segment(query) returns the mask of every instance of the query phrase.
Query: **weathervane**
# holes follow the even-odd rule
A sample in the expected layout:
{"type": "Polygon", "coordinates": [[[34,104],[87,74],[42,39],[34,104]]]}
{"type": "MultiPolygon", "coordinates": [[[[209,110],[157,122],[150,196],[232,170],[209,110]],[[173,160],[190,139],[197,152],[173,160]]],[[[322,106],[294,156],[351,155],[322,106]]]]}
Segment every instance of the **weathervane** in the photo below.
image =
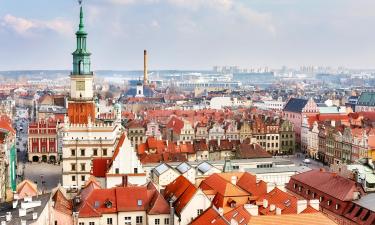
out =
{"type": "Polygon", "coordinates": [[[84,0],[78,0],[79,4],[82,5],[82,1],[84,0]]]}

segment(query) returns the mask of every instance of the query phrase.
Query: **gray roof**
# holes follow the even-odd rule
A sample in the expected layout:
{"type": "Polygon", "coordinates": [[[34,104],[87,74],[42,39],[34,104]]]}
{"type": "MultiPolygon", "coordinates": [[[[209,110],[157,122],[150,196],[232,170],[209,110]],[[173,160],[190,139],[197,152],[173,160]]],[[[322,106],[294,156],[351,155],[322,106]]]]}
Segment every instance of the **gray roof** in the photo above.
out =
{"type": "Polygon", "coordinates": [[[176,167],[177,170],[182,174],[183,174],[192,168],[191,165],[187,164],[189,163],[184,162],[182,163],[176,167]]]}
{"type": "Polygon", "coordinates": [[[213,166],[207,162],[203,162],[197,166],[197,168],[200,172],[205,173],[211,169],[212,167],[213,169],[213,166]]]}
{"type": "Polygon", "coordinates": [[[153,169],[155,173],[159,176],[165,172],[172,167],[170,167],[170,166],[165,163],[163,163],[159,165],[153,169]]]}
{"type": "Polygon", "coordinates": [[[297,173],[301,173],[306,172],[311,170],[311,168],[304,166],[287,166],[285,167],[280,167],[262,168],[246,168],[245,171],[254,174],[259,174],[276,173],[293,172],[297,173]]]}
{"type": "Polygon", "coordinates": [[[375,92],[362,92],[358,100],[357,105],[368,106],[375,106],[375,92]]]}
{"type": "Polygon", "coordinates": [[[361,197],[359,200],[353,201],[354,203],[359,205],[365,208],[375,212],[375,193],[371,193],[361,197]]]}
{"type": "Polygon", "coordinates": [[[19,225],[21,224],[21,220],[26,220],[26,225],[31,224],[36,222],[36,220],[33,220],[33,213],[37,213],[37,217],[38,219],[41,213],[42,213],[50,199],[50,193],[46,194],[40,195],[38,197],[34,197],[33,196],[32,201],[40,201],[42,205],[35,207],[26,210],[26,216],[19,217],[19,209],[21,208],[21,204],[22,200],[18,200],[17,208],[13,208],[13,206],[12,202],[1,203],[0,206],[0,221],[5,221],[5,215],[9,212],[11,213],[12,217],[10,221],[5,224],[10,225],[19,225]]]}
{"type": "Polygon", "coordinates": [[[307,104],[308,100],[304,99],[291,98],[287,103],[284,108],[284,111],[300,113],[305,106],[307,104]]]}

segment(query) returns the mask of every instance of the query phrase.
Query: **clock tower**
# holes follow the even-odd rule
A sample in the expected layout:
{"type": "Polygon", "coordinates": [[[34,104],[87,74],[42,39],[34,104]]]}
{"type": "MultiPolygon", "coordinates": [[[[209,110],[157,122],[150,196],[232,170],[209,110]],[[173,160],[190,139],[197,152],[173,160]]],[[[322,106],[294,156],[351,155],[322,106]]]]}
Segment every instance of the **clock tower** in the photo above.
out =
{"type": "Polygon", "coordinates": [[[68,112],[69,122],[73,124],[87,124],[89,120],[89,116],[92,120],[96,118],[95,117],[95,105],[93,99],[93,73],[91,70],[91,64],[90,57],[91,53],[87,49],[87,33],[84,29],[84,25],[83,20],[84,18],[82,5],[80,8],[80,19],[79,28],[76,34],[76,50],[72,53],[73,57],[73,69],[70,75],[70,98],[68,102],[68,112]]]}

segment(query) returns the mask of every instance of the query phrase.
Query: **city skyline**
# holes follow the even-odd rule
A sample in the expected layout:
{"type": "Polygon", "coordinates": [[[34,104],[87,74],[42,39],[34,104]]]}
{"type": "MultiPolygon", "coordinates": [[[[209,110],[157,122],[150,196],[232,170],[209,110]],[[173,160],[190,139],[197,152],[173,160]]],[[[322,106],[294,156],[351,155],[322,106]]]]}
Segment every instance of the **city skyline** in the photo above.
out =
{"type": "MultiPolygon", "coordinates": [[[[104,1],[94,0],[83,2],[86,18],[86,25],[88,34],[88,48],[93,54],[92,59],[95,70],[109,69],[118,70],[141,70],[143,63],[143,49],[148,49],[150,53],[150,61],[149,66],[151,70],[168,69],[209,69],[216,65],[237,65],[241,67],[253,67],[268,66],[273,68],[283,66],[298,67],[302,65],[343,66],[354,68],[373,68],[372,62],[375,57],[375,45],[371,39],[374,31],[368,28],[375,26],[375,14],[370,10],[375,7],[375,2],[365,0],[360,2],[335,0],[328,3],[324,1],[306,1],[302,2],[294,0],[266,1],[253,0],[249,1],[219,0],[208,1],[200,0],[187,1],[183,0],[118,0],[104,1]]],[[[78,13],[76,1],[57,1],[52,4],[45,0],[38,0],[31,2],[24,0],[13,2],[9,0],[0,0],[0,40],[2,44],[0,48],[0,70],[41,69],[72,69],[69,55],[75,47],[74,33],[78,26],[77,21],[78,13]]]]}

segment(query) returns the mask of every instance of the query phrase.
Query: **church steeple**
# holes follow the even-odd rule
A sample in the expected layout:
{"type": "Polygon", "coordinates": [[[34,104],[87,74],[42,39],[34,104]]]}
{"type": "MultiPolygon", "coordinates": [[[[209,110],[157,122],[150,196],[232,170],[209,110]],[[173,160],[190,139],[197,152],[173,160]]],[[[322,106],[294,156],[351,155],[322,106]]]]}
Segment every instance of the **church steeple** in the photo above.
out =
{"type": "Polygon", "coordinates": [[[82,6],[80,6],[80,19],[79,28],[77,32],[76,33],[76,43],[77,41],[76,50],[72,53],[73,55],[73,68],[72,75],[93,75],[90,66],[91,66],[90,57],[91,53],[88,52],[87,47],[87,33],[84,29],[84,15],[82,6]]]}

